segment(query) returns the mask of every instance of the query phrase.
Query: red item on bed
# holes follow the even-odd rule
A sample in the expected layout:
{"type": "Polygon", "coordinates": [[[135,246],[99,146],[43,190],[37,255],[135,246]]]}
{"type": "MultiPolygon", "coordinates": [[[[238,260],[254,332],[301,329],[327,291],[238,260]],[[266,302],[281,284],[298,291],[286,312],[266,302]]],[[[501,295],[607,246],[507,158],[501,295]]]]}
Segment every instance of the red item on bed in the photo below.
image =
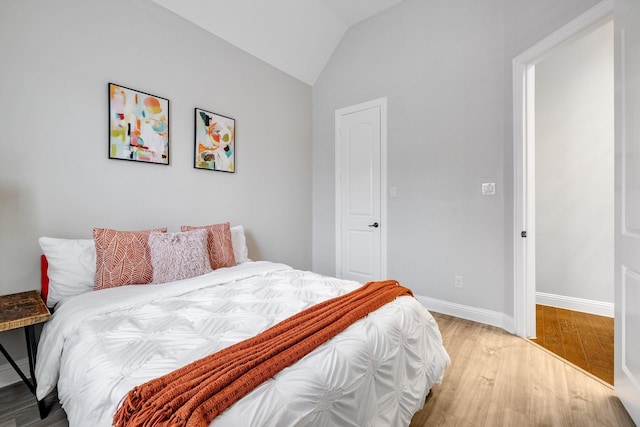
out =
{"type": "Polygon", "coordinates": [[[46,305],[48,294],[49,279],[48,276],[48,263],[47,259],[45,255],[41,255],[41,296],[46,305]]]}
{"type": "Polygon", "coordinates": [[[259,385],[336,335],[358,320],[400,296],[413,296],[412,291],[393,280],[378,282],[371,282],[349,293],[313,306],[277,324],[254,337],[233,345],[161,377],[134,388],[124,398],[114,417],[113,425],[117,427],[135,427],[147,425],[162,426],[208,426],[213,419],[259,385]]]}

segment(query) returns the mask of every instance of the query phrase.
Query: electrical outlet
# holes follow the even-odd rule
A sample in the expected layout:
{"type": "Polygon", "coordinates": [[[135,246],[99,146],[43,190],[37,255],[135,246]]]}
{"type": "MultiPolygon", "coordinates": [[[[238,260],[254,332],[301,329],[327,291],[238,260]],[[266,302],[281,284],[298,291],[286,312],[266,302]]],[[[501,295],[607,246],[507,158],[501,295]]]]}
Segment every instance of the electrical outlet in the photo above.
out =
{"type": "Polygon", "coordinates": [[[457,288],[463,288],[463,277],[461,276],[455,276],[454,279],[454,287],[457,288]]]}

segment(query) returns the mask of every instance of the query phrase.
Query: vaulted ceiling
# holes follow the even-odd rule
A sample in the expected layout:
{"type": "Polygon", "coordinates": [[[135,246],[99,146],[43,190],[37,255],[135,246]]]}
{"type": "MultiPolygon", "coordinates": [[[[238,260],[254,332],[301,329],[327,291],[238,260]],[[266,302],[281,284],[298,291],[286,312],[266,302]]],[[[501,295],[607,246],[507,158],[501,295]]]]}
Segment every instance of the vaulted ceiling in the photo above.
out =
{"type": "Polygon", "coordinates": [[[152,0],[158,4],[168,9],[243,50],[288,74],[310,85],[314,84],[342,37],[351,26],[385,10],[403,0],[152,0]]]}

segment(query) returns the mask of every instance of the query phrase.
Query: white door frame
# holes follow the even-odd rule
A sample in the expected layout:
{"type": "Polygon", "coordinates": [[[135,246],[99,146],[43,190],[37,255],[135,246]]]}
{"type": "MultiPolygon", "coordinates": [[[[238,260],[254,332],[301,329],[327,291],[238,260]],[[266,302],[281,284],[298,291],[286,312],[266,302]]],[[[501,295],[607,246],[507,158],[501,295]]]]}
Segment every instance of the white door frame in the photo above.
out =
{"type": "Polygon", "coordinates": [[[387,101],[387,97],[382,97],[377,99],[335,110],[335,254],[336,276],[341,278],[342,262],[342,247],[341,242],[342,222],[341,218],[342,212],[342,205],[341,198],[342,194],[341,181],[341,136],[340,132],[341,118],[344,115],[379,106],[381,115],[380,130],[380,143],[381,147],[380,154],[380,198],[381,205],[380,215],[381,275],[381,279],[387,278],[387,231],[388,227],[387,214],[387,101]]]}
{"type": "Polygon", "coordinates": [[[522,337],[535,337],[536,331],[535,305],[536,301],[535,276],[535,122],[535,65],[545,59],[558,47],[613,18],[614,0],[605,0],[542,40],[513,59],[513,91],[514,103],[513,107],[514,153],[514,319],[515,334],[522,337]],[[520,236],[524,230],[527,234],[526,239],[520,236]]]}

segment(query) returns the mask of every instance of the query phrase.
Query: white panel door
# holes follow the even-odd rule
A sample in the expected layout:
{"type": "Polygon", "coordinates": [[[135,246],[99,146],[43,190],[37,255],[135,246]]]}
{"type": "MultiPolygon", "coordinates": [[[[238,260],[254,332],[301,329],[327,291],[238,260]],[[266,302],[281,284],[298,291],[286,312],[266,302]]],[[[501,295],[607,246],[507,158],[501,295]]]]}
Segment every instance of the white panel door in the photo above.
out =
{"type": "Polygon", "coordinates": [[[380,101],[372,102],[342,109],[336,112],[336,186],[337,200],[336,232],[337,244],[336,251],[337,277],[365,282],[383,279],[383,247],[384,225],[383,220],[383,188],[382,171],[383,115],[386,111],[380,101]]]}
{"type": "Polygon", "coordinates": [[[640,0],[616,0],[614,21],[616,36],[616,182],[615,301],[615,390],[635,422],[640,425],[640,0]]]}

